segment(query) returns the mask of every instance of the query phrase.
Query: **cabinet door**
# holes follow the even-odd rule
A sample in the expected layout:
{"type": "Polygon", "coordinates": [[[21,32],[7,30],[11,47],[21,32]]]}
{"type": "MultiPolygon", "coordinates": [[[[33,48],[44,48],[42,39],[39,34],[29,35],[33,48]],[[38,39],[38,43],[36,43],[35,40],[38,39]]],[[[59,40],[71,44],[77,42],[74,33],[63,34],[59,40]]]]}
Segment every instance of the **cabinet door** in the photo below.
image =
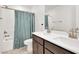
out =
{"type": "Polygon", "coordinates": [[[38,44],[33,38],[33,54],[37,54],[38,52],[38,44]]]}
{"type": "Polygon", "coordinates": [[[43,54],[43,46],[39,44],[38,45],[38,54],[43,54]]]}

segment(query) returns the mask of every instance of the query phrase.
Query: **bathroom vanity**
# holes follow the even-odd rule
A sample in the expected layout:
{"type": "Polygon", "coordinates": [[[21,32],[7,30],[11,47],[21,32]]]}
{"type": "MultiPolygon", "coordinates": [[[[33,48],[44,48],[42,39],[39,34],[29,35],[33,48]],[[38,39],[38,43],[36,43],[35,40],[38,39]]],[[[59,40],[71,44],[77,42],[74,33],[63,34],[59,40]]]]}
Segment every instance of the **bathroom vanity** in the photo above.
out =
{"type": "Polygon", "coordinates": [[[65,34],[64,36],[60,34],[61,35],[57,34],[59,35],[53,33],[51,37],[51,34],[47,33],[49,34],[47,34],[43,32],[36,32],[34,33],[33,34],[33,54],[72,54],[79,53],[79,46],[78,48],[79,41],[75,40],[77,41],[74,40],[74,41],[70,39],[66,39],[62,38],[67,36],[65,34]],[[63,36],[61,39],[60,36],[63,36]],[[76,45],[77,43],[77,47],[76,45]],[[58,38],[57,39],[57,37],[58,37],[58,38]],[[66,41],[65,42],[65,40],[66,40],[66,41]],[[70,43],[71,42],[73,43],[70,43]]]}

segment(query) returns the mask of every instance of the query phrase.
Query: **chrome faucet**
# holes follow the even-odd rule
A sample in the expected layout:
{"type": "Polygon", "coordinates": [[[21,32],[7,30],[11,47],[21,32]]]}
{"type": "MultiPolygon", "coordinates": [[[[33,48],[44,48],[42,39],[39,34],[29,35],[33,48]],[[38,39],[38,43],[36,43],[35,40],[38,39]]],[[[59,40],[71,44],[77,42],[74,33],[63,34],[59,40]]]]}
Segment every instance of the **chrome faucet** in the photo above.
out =
{"type": "Polygon", "coordinates": [[[74,28],[76,29],[71,28],[73,29],[69,32],[69,37],[76,39],[78,39],[78,37],[77,32],[78,34],[79,32],[78,32],[79,28],[74,28]]]}
{"type": "Polygon", "coordinates": [[[48,26],[47,33],[50,33],[51,32],[49,28],[48,26]]]}
{"type": "Polygon", "coordinates": [[[46,26],[47,32],[48,33],[50,33],[51,32],[49,28],[49,24],[47,28],[46,26]]]}

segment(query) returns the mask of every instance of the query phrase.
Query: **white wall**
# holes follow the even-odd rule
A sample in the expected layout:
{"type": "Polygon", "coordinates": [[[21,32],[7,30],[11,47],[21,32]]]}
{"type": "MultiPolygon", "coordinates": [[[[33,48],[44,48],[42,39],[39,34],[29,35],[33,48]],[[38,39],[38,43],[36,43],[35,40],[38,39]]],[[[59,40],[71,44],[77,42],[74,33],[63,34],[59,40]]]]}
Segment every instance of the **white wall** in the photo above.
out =
{"type": "Polygon", "coordinates": [[[50,26],[54,28],[52,29],[58,30],[69,31],[74,25],[73,24],[75,17],[74,18],[75,12],[74,6],[63,6],[65,5],[54,8],[50,11],[47,12],[47,14],[48,14],[53,17],[49,17],[49,21],[51,21],[50,25],[51,24],[51,22],[53,26],[50,26]],[[56,23],[52,23],[53,20],[54,21],[60,21],[61,20],[63,22],[59,23],[58,22],[56,23]]]}
{"type": "MultiPolygon", "coordinates": [[[[76,28],[78,28],[79,29],[79,6],[78,4],[76,7],[76,20],[75,18],[76,24],[76,28]]],[[[77,37],[78,36],[79,39],[79,31],[78,29],[77,37]]]]}
{"type": "Polygon", "coordinates": [[[76,21],[75,19],[76,23],[76,27],[78,27],[79,29],[79,5],[77,5],[76,8],[76,21]]]}
{"type": "Polygon", "coordinates": [[[4,23],[2,18],[1,20],[2,16],[2,11],[0,7],[0,54],[2,50],[2,45],[3,35],[4,37],[3,32],[3,25],[4,23]]]}
{"type": "Polygon", "coordinates": [[[15,21],[14,18],[15,20],[14,11],[15,10],[3,9],[2,10],[3,14],[2,12],[3,16],[2,14],[4,22],[4,26],[2,27],[4,27],[4,31],[8,32],[6,33],[8,34],[4,34],[4,37],[2,45],[2,51],[7,51],[13,49],[13,45],[14,37],[14,25],[15,21]],[[9,37],[5,37],[5,35],[9,35],[9,37]]]}
{"type": "Polygon", "coordinates": [[[1,51],[0,49],[1,52],[6,51],[12,49],[13,49],[13,45],[14,37],[14,17],[15,19],[14,15],[14,11],[12,10],[1,8],[0,9],[0,13],[1,11],[0,16],[2,18],[0,24],[0,45],[1,49],[0,47],[1,51]],[[6,33],[8,34],[4,34],[4,31],[8,32],[6,33]],[[9,37],[5,37],[5,35],[9,35],[9,37]]]}
{"type": "Polygon", "coordinates": [[[32,10],[35,14],[35,28],[36,26],[35,30],[38,31],[42,31],[46,28],[44,28],[45,26],[44,27],[45,23],[44,22],[45,16],[44,18],[45,14],[45,6],[41,5],[43,6],[34,6],[32,10]],[[44,26],[41,25],[42,23],[43,25],[44,26]]]}

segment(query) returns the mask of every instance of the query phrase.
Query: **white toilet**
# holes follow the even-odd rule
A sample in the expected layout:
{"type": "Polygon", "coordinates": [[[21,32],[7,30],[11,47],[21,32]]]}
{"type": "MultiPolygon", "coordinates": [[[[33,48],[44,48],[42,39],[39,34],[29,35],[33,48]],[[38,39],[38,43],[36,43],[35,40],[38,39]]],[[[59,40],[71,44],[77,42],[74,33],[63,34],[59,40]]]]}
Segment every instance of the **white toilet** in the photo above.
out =
{"type": "Polygon", "coordinates": [[[32,39],[28,39],[24,41],[24,43],[27,47],[27,51],[30,52],[32,52],[32,39]]]}

